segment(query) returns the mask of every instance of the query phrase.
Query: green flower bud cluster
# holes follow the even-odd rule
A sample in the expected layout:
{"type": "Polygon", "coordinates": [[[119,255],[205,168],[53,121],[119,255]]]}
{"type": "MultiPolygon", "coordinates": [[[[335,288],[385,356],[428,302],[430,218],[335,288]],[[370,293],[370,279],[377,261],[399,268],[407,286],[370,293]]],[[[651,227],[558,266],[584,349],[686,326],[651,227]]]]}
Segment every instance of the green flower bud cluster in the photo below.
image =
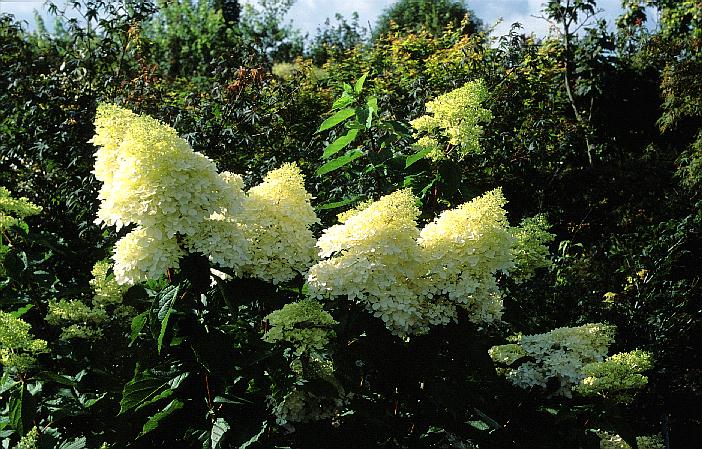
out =
{"type": "Polygon", "coordinates": [[[331,327],[338,324],[328,312],[324,311],[321,304],[312,300],[303,300],[298,302],[286,304],[283,308],[273,312],[265,318],[269,323],[270,328],[263,338],[266,342],[276,344],[284,342],[293,347],[295,356],[307,355],[315,353],[323,352],[331,340],[335,337],[335,333],[331,327]]]}
{"type": "MultiPolygon", "coordinates": [[[[600,449],[631,449],[630,445],[624,441],[620,435],[611,433],[601,430],[595,430],[595,432],[600,439],[600,449]]],[[[639,449],[664,449],[665,446],[661,435],[654,435],[650,436],[640,436],[636,437],[636,442],[639,449]]]]}
{"type": "Polygon", "coordinates": [[[17,318],[10,313],[0,311],[0,364],[7,370],[19,372],[27,372],[34,364],[36,355],[47,351],[47,344],[44,340],[32,338],[30,332],[31,326],[27,323],[19,318],[17,318]]]}
{"type": "Polygon", "coordinates": [[[551,266],[549,255],[548,245],[554,240],[555,234],[548,232],[550,225],[544,215],[538,215],[533,217],[529,217],[522,220],[519,227],[514,228],[514,235],[516,239],[516,243],[512,250],[515,266],[510,276],[517,282],[522,282],[533,277],[536,271],[543,268],[547,268],[551,266]]]}
{"type": "Polygon", "coordinates": [[[628,402],[633,399],[633,395],[637,389],[643,388],[648,382],[648,377],[640,373],[653,368],[652,353],[640,350],[615,354],[600,362],[589,363],[583,367],[583,372],[586,376],[576,388],[579,393],[586,396],[598,395],[607,398],[613,399],[619,402],[628,402]]]}
{"type": "Polygon", "coordinates": [[[102,338],[103,334],[101,327],[112,318],[119,318],[131,315],[131,308],[122,305],[122,296],[126,288],[117,284],[114,275],[108,273],[112,265],[107,260],[97,261],[92,271],[93,277],[90,283],[94,293],[91,306],[80,300],[50,300],[48,306],[48,312],[45,318],[50,325],[63,326],[60,339],[67,340],[77,338],[91,340],[102,338]]]}

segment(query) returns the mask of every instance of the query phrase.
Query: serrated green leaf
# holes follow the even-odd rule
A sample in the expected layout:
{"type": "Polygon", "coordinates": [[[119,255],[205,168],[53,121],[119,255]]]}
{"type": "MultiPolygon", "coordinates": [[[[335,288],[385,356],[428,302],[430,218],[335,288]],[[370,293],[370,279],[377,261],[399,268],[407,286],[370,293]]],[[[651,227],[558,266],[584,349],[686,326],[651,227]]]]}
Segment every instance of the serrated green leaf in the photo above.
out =
{"type": "Polygon", "coordinates": [[[160,378],[148,377],[139,379],[133,379],[124,386],[122,398],[120,402],[120,415],[132,409],[139,408],[152,403],[159,399],[170,395],[170,393],[164,394],[168,389],[169,381],[160,378]]]}
{"type": "Polygon", "coordinates": [[[170,286],[163,290],[157,299],[158,303],[158,309],[157,318],[160,322],[160,331],[157,340],[157,348],[159,355],[163,346],[163,341],[167,328],[170,316],[173,310],[173,305],[176,301],[179,290],[179,286],[170,286]]]}
{"type": "Polygon", "coordinates": [[[368,75],[368,72],[366,72],[357,80],[354,86],[354,91],[356,94],[360,94],[362,92],[363,86],[368,75]]]}
{"type": "Polygon", "coordinates": [[[224,436],[230,428],[230,425],[222,418],[217,418],[211,430],[210,439],[211,449],[219,449],[223,440],[224,436]]]}
{"type": "Polygon", "coordinates": [[[483,431],[489,430],[490,428],[491,427],[484,422],[480,420],[471,420],[467,423],[478,430],[483,431]]]}
{"type": "Polygon", "coordinates": [[[83,449],[87,446],[87,441],[86,437],[81,437],[74,440],[64,442],[56,448],[59,449],[83,449]]]}
{"type": "Polygon", "coordinates": [[[131,345],[135,342],[146,323],[148,319],[148,311],[140,314],[134,317],[131,322],[131,326],[130,345],[131,345]]]}
{"type": "Polygon", "coordinates": [[[409,167],[418,161],[422,159],[434,149],[430,147],[425,147],[416,153],[412,155],[407,157],[405,161],[405,168],[409,167]]]}
{"type": "Polygon", "coordinates": [[[355,110],[352,108],[346,108],[340,110],[330,117],[325,120],[320,126],[316,133],[324,131],[333,127],[347,119],[355,114],[355,110]]]}
{"type": "Polygon", "coordinates": [[[155,430],[159,425],[161,421],[179,409],[183,408],[184,404],[181,400],[174,399],[163,409],[155,414],[149,417],[148,421],[144,424],[141,432],[140,437],[151,431],[155,430]]]}
{"type": "Polygon", "coordinates": [[[338,169],[346,165],[362,156],[363,152],[359,149],[355,149],[348,152],[343,156],[334,159],[324,164],[316,170],[316,174],[320,176],[338,169]]]}
{"type": "Polygon", "coordinates": [[[340,151],[350,144],[356,137],[359,131],[358,129],[350,129],[347,133],[338,138],[333,142],[326,147],[323,153],[322,158],[326,159],[340,151]]]}

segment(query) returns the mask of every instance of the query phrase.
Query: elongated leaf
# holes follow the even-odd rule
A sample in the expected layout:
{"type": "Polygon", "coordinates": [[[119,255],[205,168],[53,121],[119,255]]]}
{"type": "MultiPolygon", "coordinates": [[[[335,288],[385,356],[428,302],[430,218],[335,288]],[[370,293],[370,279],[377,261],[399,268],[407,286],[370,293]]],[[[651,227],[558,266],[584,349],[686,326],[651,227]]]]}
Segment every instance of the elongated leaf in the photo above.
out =
{"type": "Polygon", "coordinates": [[[338,169],[346,165],[362,156],[363,152],[357,149],[345,153],[347,154],[334,159],[324,164],[316,170],[316,175],[323,175],[338,169]]]}
{"type": "Polygon", "coordinates": [[[354,86],[354,91],[356,94],[360,94],[362,92],[363,86],[368,75],[368,72],[366,72],[357,80],[354,86]]]}
{"type": "Polygon", "coordinates": [[[366,103],[370,111],[377,114],[378,110],[378,98],[373,96],[368,98],[366,103]]]}
{"type": "Polygon", "coordinates": [[[136,316],[132,319],[131,326],[131,332],[130,345],[134,343],[138,337],[143,328],[147,321],[148,317],[148,311],[140,314],[136,316]]]}
{"type": "Polygon", "coordinates": [[[131,380],[125,385],[120,403],[121,408],[119,414],[122,414],[132,409],[139,408],[154,402],[159,399],[169,396],[172,393],[165,393],[165,391],[170,390],[168,380],[160,378],[146,377],[148,378],[135,379],[131,380]]]}
{"type": "Polygon", "coordinates": [[[409,167],[418,161],[422,159],[434,149],[430,147],[425,147],[413,155],[407,157],[405,163],[405,168],[409,167]]]}
{"type": "Polygon", "coordinates": [[[10,312],[11,315],[16,318],[19,318],[30,310],[33,306],[33,304],[28,304],[24,306],[13,312],[10,312]]]}
{"type": "Polygon", "coordinates": [[[24,416],[24,401],[28,395],[25,382],[22,382],[10,397],[9,404],[9,414],[8,414],[10,426],[14,429],[22,436],[25,432],[25,428],[24,424],[27,420],[24,416]]]}
{"type": "Polygon", "coordinates": [[[338,138],[333,142],[326,147],[322,156],[325,159],[335,154],[350,144],[356,137],[359,131],[358,129],[351,129],[345,134],[338,138]]]}
{"type": "Polygon", "coordinates": [[[158,308],[157,319],[161,322],[160,329],[157,341],[157,348],[159,355],[163,345],[163,341],[167,328],[169,319],[173,309],[173,305],[177,297],[179,290],[179,286],[169,286],[162,292],[157,299],[158,303],[158,308]]]}
{"type": "Polygon", "coordinates": [[[332,116],[328,118],[321,124],[319,128],[316,132],[318,133],[324,131],[333,127],[347,119],[355,114],[355,110],[351,108],[346,108],[338,111],[332,116]]]}
{"type": "Polygon", "coordinates": [[[227,431],[230,429],[230,425],[222,418],[218,418],[213,425],[210,436],[211,449],[219,449],[223,440],[222,440],[227,431]]]}
{"type": "Polygon", "coordinates": [[[354,202],[360,198],[360,196],[355,196],[355,197],[335,202],[331,202],[320,205],[315,208],[318,210],[322,210],[333,209],[345,206],[354,202]]]}
{"type": "Polygon", "coordinates": [[[150,417],[149,417],[148,421],[144,424],[141,432],[139,436],[145,435],[147,433],[155,429],[159,426],[160,422],[167,417],[177,410],[182,409],[184,405],[184,402],[174,399],[163,409],[150,417]]]}

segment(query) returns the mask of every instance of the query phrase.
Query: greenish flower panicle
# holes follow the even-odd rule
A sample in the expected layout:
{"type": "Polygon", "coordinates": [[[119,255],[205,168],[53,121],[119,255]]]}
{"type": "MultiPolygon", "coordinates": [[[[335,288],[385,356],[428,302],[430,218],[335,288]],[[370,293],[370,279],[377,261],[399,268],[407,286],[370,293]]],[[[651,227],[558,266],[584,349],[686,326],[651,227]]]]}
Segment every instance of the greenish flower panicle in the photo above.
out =
{"type": "Polygon", "coordinates": [[[427,114],[412,121],[411,124],[416,131],[415,137],[419,137],[415,145],[422,149],[431,149],[427,156],[435,161],[448,158],[455,160],[459,160],[469,153],[480,151],[479,139],[483,134],[481,123],[487,123],[493,118],[492,113],[481,105],[490,96],[483,80],[476,80],[466,83],[465,85],[427,102],[426,107],[427,114]],[[455,155],[448,148],[455,150],[455,155]],[[444,141],[448,146],[442,145],[444,141]]]}
{"type": "Polygon", "coordinates": [[[265,319],[269,322],[270,328],[263,338],[266,342],[275,344],[285,342],[293,346],[295,355],[299,356],[324,351],[332,338],[336,337],[332,327],[338,324],[328,312],[324,311],[321,304],[313,300],[303,300],[298,302],[287,304],[282,308],[269,314],[265,319]]]}
{"type": "Polygon", "coordinates": [[[31,325],[19,318],[17,318],[10,313],[0,311],[0,363],[5,369],[18,372],[27,372],[34,364],[36,355],[47,351],[47,342],[40,339],[35,339],[30,335],[31,325]]]}

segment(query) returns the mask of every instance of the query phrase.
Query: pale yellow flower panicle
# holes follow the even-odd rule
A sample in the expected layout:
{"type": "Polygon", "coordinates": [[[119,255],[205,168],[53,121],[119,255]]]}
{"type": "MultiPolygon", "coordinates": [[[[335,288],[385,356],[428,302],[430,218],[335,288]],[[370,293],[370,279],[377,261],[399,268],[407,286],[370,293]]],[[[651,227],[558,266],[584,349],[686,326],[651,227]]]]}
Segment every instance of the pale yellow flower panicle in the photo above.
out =
{"type": "Polygon", "coordinates": [[[421,258],[416,240],[419,235],[416,221],[420,211],[416,205],[417,200],[409,189],[387,195],[356,213],[345,217],[345,223],[327,228],[317,242],[320,257],[330,257],[313,266],[309,271],[308,282],[312,297],[343,296],[361,303],[372,313],[383,320],[391,331],[400,335],[426,327],[421,316],[421,304],[417,285],[421,271],[421,258]]]}
{"type": "Polygon", "coordinates": [[[316,259],[315,248],[315,239],[310,227],[319,222],[311,203],[312,196],[304,188],[304,178],[299,168],[294,164],[287,163],[267,174],[262,183],[250,189],[244,201],[244,209],[240,219],[244,226],[246,239],[250,246],[250,258],[243,268],[244,273],[250,276],[277,284],[284,281],[290,280],[306,271],[316,259]]]}
{"type": "Polygon", "coordinates": [[[114,105],[99,106],[96,121],[96,134],[92,141],[98,146],[94,174],[103,184],[99,194],[101,202],[97,222],[115,226],[136,225],[133,230],[116,243],[113,259],[115,278],[118,284],[132,284],[161,277],[169,268],[177,267],[180,259],[188,252],[206,254],[214,264],[231,269],[238,275],[246,275],[277,283],[289,280],[307,269],[314,261],[314,240],[310,228],[318,220],[310,203],[311,197],[305,190],[302,174],[294,164],[287,164],[269,174],[261,185],[244,194],[242,177],[227,172],[219,174],[213,161],[195,151],[170,127],[152,118],[138,115],[114,105]]]}
{"type": "Polygon", "coordinates": [[[398,191],[349,213],[339,214],[344,223],[326,229],[317,243],[320,257],[326,258],[310,269],[308,283],[312,297],[344,296],[365,306],[368,311],[384,321],[389,330],[399,336],[425,333],[434,325],[446,324],[457,319],[458,308],[464,308],[475,323],[489,323],[501,318],[502,302],[496,279],[498,272],[508,274],[515,266],[515,248],[518,241],[514,235],[520,228],[509,227],[504,208],[506,201],[498,188],[449,211],[444,212],[420,231],[417,226],[417,198],[408,190],[398,191]]]}

